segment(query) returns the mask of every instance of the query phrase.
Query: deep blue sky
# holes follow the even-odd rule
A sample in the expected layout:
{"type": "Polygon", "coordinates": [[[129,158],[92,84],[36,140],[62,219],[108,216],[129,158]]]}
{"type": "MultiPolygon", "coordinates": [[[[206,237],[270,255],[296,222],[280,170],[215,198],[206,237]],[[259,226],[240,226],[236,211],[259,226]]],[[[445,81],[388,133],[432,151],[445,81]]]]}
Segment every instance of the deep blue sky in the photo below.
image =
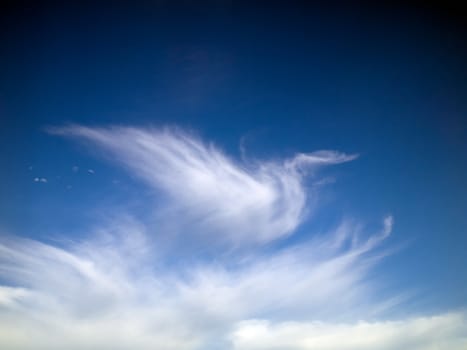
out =
{"type": "Polygon", "coordinates": [[[184,2],[176,5],[149,1],[131,5],[107,4],[24,2],[4,6],[1,17],[0,68],[1,168],[0,227],[10,233],[35,237],[81,225],[90,204],[127,198],[138,185],[128,182],[116,192],[110,180],[122,181],[124,174],[84,152],[69,142],[44,132],[44,127],[72,122],[87,125],[123,124],[140,126],[173,124],[192,129],[235,156],[239,156],[240,139],[251,157],[266,158],[287,156],[295,152],[331,149],[360,154],[359,160],[329,172],[338,179],[328,193],[328,212],[321,213],[321,224],[344,215],[377,221],[388,212],[394,214],[395,226],[391,244],[405,247],[385,262],[378,271],[396,286],[421,291],[423,309],[464,306],[467,293],[467,70],[466,30],[461,24],[465,16],[459,9],[421,7],[367,6],[359,5],[312,7],[297,3],[213,1],[202,6],[184,2]],[[34,177],[47,177],[48,184],[33,183],[34,177]],[[95,169],[95,176],[86,175],[85,169],[95,169]],[[80,172],[73,174],[71,167],[80,166],[80,172]]]}

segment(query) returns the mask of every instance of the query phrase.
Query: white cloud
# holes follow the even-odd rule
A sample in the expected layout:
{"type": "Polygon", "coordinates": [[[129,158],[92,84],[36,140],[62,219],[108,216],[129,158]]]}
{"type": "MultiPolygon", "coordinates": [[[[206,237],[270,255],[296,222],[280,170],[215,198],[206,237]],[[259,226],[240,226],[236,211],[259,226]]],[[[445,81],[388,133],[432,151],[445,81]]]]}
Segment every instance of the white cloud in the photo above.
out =
{"type": "MultiPolygon", "coordinates": [[[[152,187],[168,192],[176,209],[143,223],[125,214],[112,217],[87,233],[82,240],[53,244],[15,237],[0,239],[0,311],[0,347],[19,350],[92,349],[222,349],[245,350],[272,349],[302,350],[339,349],[460,349],[465,346],[466,326],[464,313],[448,313],[430,317],[413,317],[390,322],[385,314],[388,307],[397,307],[404,293],[383,298],[377,295],[377,280],[368,278],[368,271],[386,255],[381,246],[392,232],[393,220],[391,216],[385,218],[380,232],[370,233],[362,230],[362,225],[347,220],[329,232],[320,234],[305,242],[274,246],[274,239],[292,234],[307,211],[307,192],[303,184],[304,175],[311,175],[318,166],[343,162],[355,158],[331,151],[301,154],[282,162],[259,162],[254,165],[236,163],[214,147],[178,131],[147,131],[130,128],[91,129],[77,126],[52,132],[77,136],[101,147],[152,187]],[[157,231],[165,229],[164,221],[181,222],[195,230],[226,235],[231,245],[216,246],[216,254],[201,254],[187,242],[157,231]],[[270,244],[244,245],[253,242],[270,244]]],[[[199,245],[212,245],[212,236],[198,236],[199,245]]]]}
{"type": "Polygon", "coordinates": [[[26,296],[28,293],[24,288],[16,288],[12,287],[0,286],[0,307],[3,306],[11,306],[15,304],[17,300],[22,298],[26,296]]]}
{"type": "Polygon", "coordinates": [[[436,350],[440,349],[462,350],[467,348],[467,322],[466,315],[462,313],[448,313],[439,316],[410,318],[400,321],[373,322],[371,323],[362,321],[351,324],[314,322],[289,322],[273,323],[263,320],[252,320],[240,322],[231,335],[234,349],[243,350],[365,350],[397,350],[401,349],[422,350],[436,350]]]}
{"type": "Polygon", "coordinates": [[[31,240],[15,238],[2,240],[0,244],[0,278],[20,287],[4,287],[0,292],[3,308],[0,314],[0,343],[12,349],[69,348],[71,343],[78,349],[104,348],[125,349],[135,348],[196,349],[228,341],[232,327],[242,320],[263,316],[280,321],[284,316],[302,318],[311,315],[315,318],[353,317],[354,313],[369,314],[377,305],[369,304],[367,300],[371,293],[371,285],[364,281],[365,273],[376,261],[365,257],[385,238],[377,235],[347,249],[342,248],[358,234],[352,225],[342,224],[335,234],[324,236],[305,245],[290,247],[272,254],[258,252],[233,256],[225,263],[199,260],[194,264],[190,261],[181,261],[177,269],[167,267],[167,259],[176,252],[162,252],[148,239],[145,226],[131,219],[112,220],[112,225],[94,231],[90,239],[58,247],[31,240]]]}
{"type": "Polygon", "coordinates": [[[295,350],[344,349],[463,349],[466,343],[467,324],[463,313],[403,319],[395,321],[358,321],[369,315],[373,320],[380,305],[373,292],[373,284],[367,280],[366,273],[378,260],[375,250],[387,234],[386,230],[356,244],[359,233],[356,226],[345,223],[334,232],[302,245],[290,247],[271,254],[261,253],[233,256],[227,263],[198,260],[195,265],[187,261],[176,269],[167,267],[167,256],[174,252],[161,252],[148,240],[144,225],[130,219],[114,221],[112,226],[96,230],[90,239],[57,247],[31,240],[13,238],[0,243],[0,277],[19,287],[1,287],[0,292],[0,346],[10,349],[155,349],[233,349],[238,350],[281,349],[295,350]]]}
{"type": "Polygon", "coordinates": [[[302,182],[304,174],[324,165],[341,163],[354,159],[355,155],[347,155],[333,151],[322,151],[306,154],[301,153],[283,162],[259,162],[255,164],[236,163],[211,144],[205,144],[194,137],[175,129],[151,130],[118,127],[112,128],[90,128],[79,126],[50,129],[52,133],[73,136],[102,148],[115,159],[123,164],[153,187],[168,194],[180,211],[180,215],[203,228],[203,232],[210,231],[217,235],[222,231],[222,236],[236,243],[249,242],[265,242],[286,236],[294,231],[302,220],[305,213],[306,195],[302,182]]]}
{"type": "Polygon", "coordinates": [[[38,177],[36,177],[32,180],[35,182],[39,182],[46,183],[48,182],[46,178],[38,177]]]}

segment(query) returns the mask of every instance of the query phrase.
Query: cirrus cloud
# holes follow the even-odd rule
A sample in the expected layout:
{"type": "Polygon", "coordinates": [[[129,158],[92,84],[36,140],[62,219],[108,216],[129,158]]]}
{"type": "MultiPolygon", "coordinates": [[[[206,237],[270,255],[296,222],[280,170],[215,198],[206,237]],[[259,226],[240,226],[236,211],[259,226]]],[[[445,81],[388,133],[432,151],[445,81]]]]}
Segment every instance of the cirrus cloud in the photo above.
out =
{"type": "Polygon", "coordinates": [[[154,196],[159,205],[176,208],[145,222],[124,211],[83,232],[80,239],[53,244],[3,234],[0,240],[0,343],[3,349],[35,349],[221,349],[244,350],[277,349],[305,350],[334,349],[463,349],[467,341],[466,318],[462,311],[431,316],[413,316],[397,320],[388,318],[386,311],[404,300],[404,290],[385,298],[377,294],[378,281],[369,278],[369,272],[388,254],[383,245],[392,232],[393,216],[384,217],[381,229],[370,233],[355,221],[344,221],[331,230],[294,243],[287,241],[302,222],[309,207],[309,191],[305,185],[306,177],[314,177],[319,167],[350,161],[356,157],[332,151],[304,152],[284,161],[258,161],[251,165],[233,160],[213,145],[175,129],[162,130],[118,127],[96,128],[70,126],[50,129],[51,133],[78,138],[101,150],[154,190],[164,192],[168,197],[154,196]],[[193,234],[201,244],[211,245],[218,236],[225,242],[211,254],[201,254],[183,240],[164,234],[166,220],[186,227],[185,238],[193,234]],[[169,244],[161,244],[161,238],[174,241],[169,244]]]}
{"type": "Polygon", "coordinates": [[[128,127],[93,128],[76,126],[48,129],[51,133],[78,138],[102,149],[115,160],[137,175],[153,188],[163,191],[171,197],[185,219],[190,218],[199,225],[204,223],[203,230],[217,233],[235,243],[254,242],[264,243],[291,234],[301,222],[305,213],[307,195],[302,184],[304,175],[322,166],[341,163],[355,159],[357,155],[348,155],[334,151],[320,151],[306,154],[301,153],[292,158],[279,162],[258,162],[254,164],[239,164],[227,156],[211,144],[206,144],[197,138],[178,129],[146,130],[128,127]]]}

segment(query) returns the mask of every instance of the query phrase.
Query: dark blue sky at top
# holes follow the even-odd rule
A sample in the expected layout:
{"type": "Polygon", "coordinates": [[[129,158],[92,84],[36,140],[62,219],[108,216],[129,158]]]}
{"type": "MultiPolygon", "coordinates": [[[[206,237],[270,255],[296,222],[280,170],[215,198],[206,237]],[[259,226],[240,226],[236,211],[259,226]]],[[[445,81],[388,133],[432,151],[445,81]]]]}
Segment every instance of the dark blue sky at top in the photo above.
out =
{"type": "Polygon", "coordinates": [[[92,215],[86,211],[92,206],[126,201],[135,194],[146,196],[144,187],[125,179],[125,174],[69,141],[44,133],[44,127],[72,122],[91,126],[117,124],[145,126],[173,124],[192,129],[237,158],[241,139],[249,157],[267,158],[291,156],[294,152],[331,149],[360,154],[359,160],[327,171],[338,180],[326,190],[315,228],[334,222],[340,216],[357,217],[375,226],[386,213],[394,214],[396,228],[389,244],[406,246],[378,269],[394,284],[423,291],[430,307],[466,305],[467,275],[465,267],[467,252],[467,57],[465,28],[461,26],[463,13],[451,14],[444,8],[347,5],[323,7],[290,2],[212,2],[202,5],[189,2],[148,2],[134,4],[69,2],[65,3],[13,2],[2,10],[0,68],[1,168],[0,227],[9,233],[44,238],[46,232],[72,231],[92,215]],[[33,183],[36,176],[48,178],[48,184],[33,183]],[[70,170],[75,164],[81,168],[76,174],[70,170]],[[86,173],[86,169],[95,169],[94,177],[86,173]]]}

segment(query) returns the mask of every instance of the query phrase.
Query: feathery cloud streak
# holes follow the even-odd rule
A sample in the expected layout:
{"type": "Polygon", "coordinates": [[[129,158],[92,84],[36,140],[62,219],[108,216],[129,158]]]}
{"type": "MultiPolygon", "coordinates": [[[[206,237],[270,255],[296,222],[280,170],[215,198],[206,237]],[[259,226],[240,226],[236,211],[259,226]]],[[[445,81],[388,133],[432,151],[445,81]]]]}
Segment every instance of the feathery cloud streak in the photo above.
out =
{"type": "Polygon", "coordinates": [[[218,348],[247,350],[268,349],[398,349],[409,346],[414,349],[434,349],[438,346],[455,350],[465,348],[467,333],[465,315],[461,313],[394,321],[363,322],[359,320],[380,307],[372,298],[372,284],[365,279],[366,273],[376,261],[372,252],[389,233],[387,225],[379,234],[348,249],[342,249],[346,241],[354,241],[356,233],[354,225],[344,224],[331,235],[302,246],[295,246],[271,255],[260,254],[250,258],[238,257],[235,268],[209,263],[188,267],[183,271],[159,270],[159,260],[153,258],[142,226],[130,220],[117,223],[113,229],[93,232],[94,238],[60,248],[31,240],[18,239],[2,240],[0,247],[0,276],[18,287],[1,287],[0,292],[0,344],[9,349],[134,349],[214,349],[218,348]]]}
{"type": "MultiPolygon", "coordinates": [[[[179,131],[126,128],[89,128],[74,126],[50,131],[54,133],[77,137],[101,148],[152,187],[166,192],[178,212],[163,220],[185,221],[196,226],[196,230],[225,235],[231,246],[240,247],[221,259],[189,258],[186,263],[172,266],[166,262],[174,257],[184,260],[178,241],[168,248],[158,245],[153,226],[124,215],[89,231],[84,239],[59,246],[15,237],[0,239],[0,279],[4,285],[0,289],[0,346],[10,349],[199,349],[290,349],[294,350],[321,349],[398,349],[402,346],[419,350],[440,347],[457,350],[465,347],[467,334],[465,316],[462,312],[423,318],[417,317],[396,321],[384,321],[385,306],[397,303],[398,295],[392,300],[381,300],[375,293],[375,282],[367,277],[367,273],[384,255],[379,248],[391,232],[393,221],[391,216],[385,218],[380,232],[369,235],[356,224],[344,221],[334,230],[305,242],[271,250],[258,243],[274,244],[274,240],[294,232],[307,210],[307,192],[303,184],[305,176],[321,166],[349,161],[355,157],[329,151],[301,154],[282,162],[257,162],[254,166],[236,163],[214,147],[179,131]],[[382,319],[368,324],[358,320],[376,316],[382,319]]],[[[204,236],[204,244],[211,244],[211,238],[204,236]]],[[[230,248],[220,247],[219,255],[230,248]]]]}
{"type": "Polygon", "coordinates": [[[176,129],[148,130],[125,127],[103,128],[91,128],[79,126],[49,129],[51,133],[73,136],[99,147],[143,179],[151,186],[167,193],[181,210],[181,215],[203,225],[203,230],[221,234],[233,242],[267,242],[292,233],[302,220],[306,203],[306,194],[302,184],[304,174],[325,165],[342,163],[354,159],[356,155],[347,155],[333,151],[321,151],[308,154],[300,154],[283,162],[259,162],[254,165],[238,164],[229,158],[211,144],[207,145],[196,138],[176,129]]]}

